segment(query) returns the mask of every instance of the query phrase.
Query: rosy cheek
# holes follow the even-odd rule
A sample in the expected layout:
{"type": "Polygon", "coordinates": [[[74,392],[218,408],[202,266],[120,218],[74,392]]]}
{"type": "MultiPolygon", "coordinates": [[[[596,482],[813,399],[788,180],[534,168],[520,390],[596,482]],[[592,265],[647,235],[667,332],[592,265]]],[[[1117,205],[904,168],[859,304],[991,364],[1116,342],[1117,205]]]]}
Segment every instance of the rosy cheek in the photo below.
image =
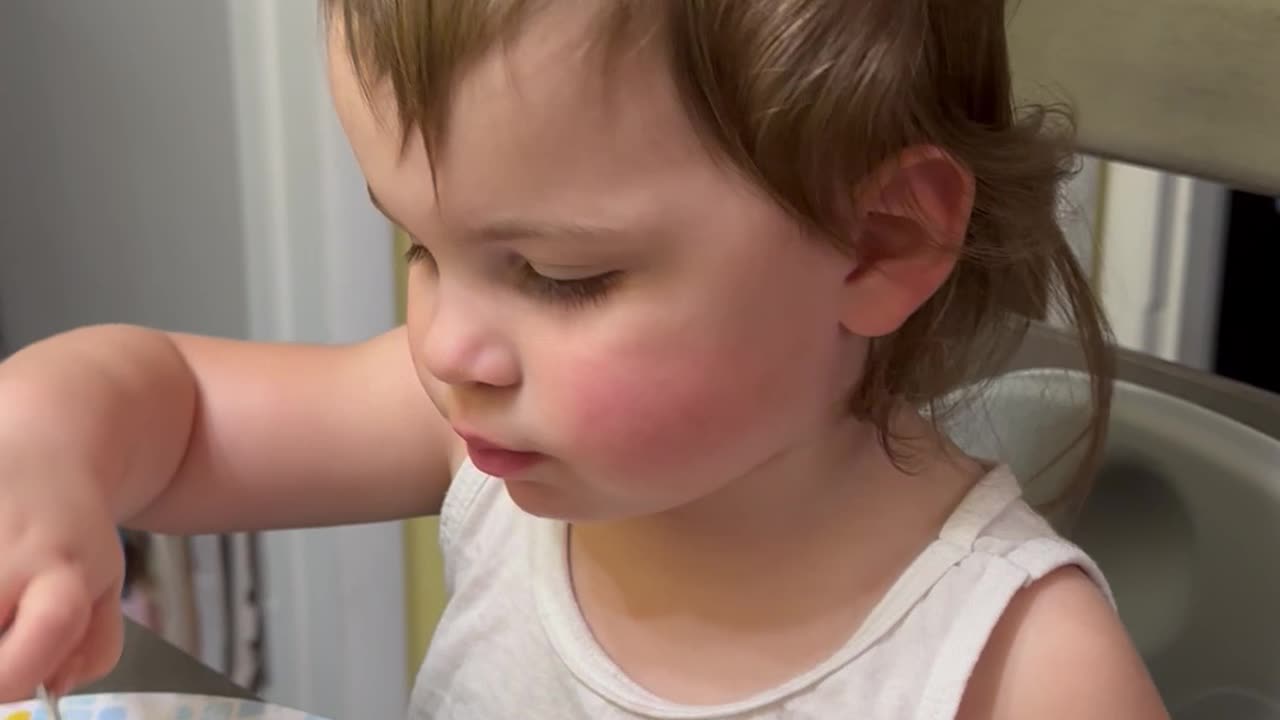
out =
{"type": "Polygon", "coordinates": [[[588,461],[636,468],[657,466],[685,459],[743,435],[743,420],[755,416],[752,408],[760,400],[740,390],[742,384],[727,374],[733,371],[706,359],[686,356],[670,363],[612,358],[613,363],[586,362],[564,367],[558,413],[564,429],[572,433],[560,438],[588,461]]]}

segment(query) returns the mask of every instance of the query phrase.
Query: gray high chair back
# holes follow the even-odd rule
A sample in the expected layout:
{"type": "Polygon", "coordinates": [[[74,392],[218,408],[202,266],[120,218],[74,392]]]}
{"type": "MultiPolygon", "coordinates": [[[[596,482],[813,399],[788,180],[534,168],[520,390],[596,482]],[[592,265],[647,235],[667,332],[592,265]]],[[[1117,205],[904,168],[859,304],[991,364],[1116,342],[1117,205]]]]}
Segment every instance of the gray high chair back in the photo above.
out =
{"type": "MultiPolygon", "coordinates": [[[[1072,533],[1108,574],[1121,613],[1176,719],[1280,720],[1280,400],[1280,396],[1133,352],[1121,352],[1109,436],[1097,485],[1072,533]]],[[[1068,99],[1076,106],[1083,152],[1223,182],[1238,188],[1280,196],[1280,0],[1011,0],[1010,42],[1016,83],[1022,99],[1068,99]]],[[[956,421],[957,440],[977,453],[1005,458],[1023,478],[1035,475],[1080,427],[1089,394],[1079,355],[1067,337],[1040,326],[1032,331],[1009,373],[999,376],[972,409],[956,421]]],[[[1039,476],[1026,487],[1032,498],[1061,481],[1062,468],[1039,476]]]]}

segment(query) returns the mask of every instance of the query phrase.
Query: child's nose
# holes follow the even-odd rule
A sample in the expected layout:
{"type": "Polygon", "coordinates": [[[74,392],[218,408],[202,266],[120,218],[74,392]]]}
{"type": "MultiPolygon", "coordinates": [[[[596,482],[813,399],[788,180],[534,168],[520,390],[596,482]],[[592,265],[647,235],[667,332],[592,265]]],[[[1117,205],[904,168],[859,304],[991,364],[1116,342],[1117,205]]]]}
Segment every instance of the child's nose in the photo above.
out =
{"type": "Polygon", "coordinates": [[[435,310],[427,320],[425,332],[420,339],[420,350],[426,369],[441,382],[451,385],[481,385],[497,387],[512,387],[520,382],[520,371],[517,355],[507,338],[495,327],[483,319],[482,314],[462,311],[456,304],[446,305],[437,302],[435,310]]]}

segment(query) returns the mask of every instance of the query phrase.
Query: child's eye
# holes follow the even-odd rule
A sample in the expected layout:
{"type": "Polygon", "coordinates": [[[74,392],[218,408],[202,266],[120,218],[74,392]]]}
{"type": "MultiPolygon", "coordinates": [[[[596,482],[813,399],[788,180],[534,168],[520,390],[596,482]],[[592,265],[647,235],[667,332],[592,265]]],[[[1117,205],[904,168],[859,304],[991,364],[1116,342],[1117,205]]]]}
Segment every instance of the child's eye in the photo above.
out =
{"type": "Polygon", "coordinates": [[[520,270],[522,288],[535,296],[549,301],[571,305],[584,305],[601,300],[621,277],[621,271],[613,271],[582,278],[564,279],[549,277],[540,273],[527,263],[522,263],[520,270]]]}

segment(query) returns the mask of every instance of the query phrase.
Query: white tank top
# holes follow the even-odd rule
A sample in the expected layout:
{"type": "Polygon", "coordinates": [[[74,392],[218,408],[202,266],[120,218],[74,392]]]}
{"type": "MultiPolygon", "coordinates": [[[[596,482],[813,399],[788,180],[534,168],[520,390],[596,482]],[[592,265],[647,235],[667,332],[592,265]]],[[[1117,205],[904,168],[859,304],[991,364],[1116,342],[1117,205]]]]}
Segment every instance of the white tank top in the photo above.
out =
{"type": "Polygon", "coordinates": [[[632,682],[598,647],[576,605],[567,565],[566,523],[529,516],[512,503],[502,484],[466,463],[455,478],[442,508],[440,532],[449,601],[417,680],[410,705],[413,720],[492,720],[508,718],[563,720],[707,719],[724,720],[855,717],[867,720],[938,720],[954,718],[973,668],[995,624],[1017,591],[1061,567],[1075,565],[1087,572],[1110,599],[1110,591],[1096,565],[1077,547],[1061,538],[1021,498],[1020,484],[1006,467],[995,469],[972,489],[940,531],[939,538],[913,561],[844,646],[826,661],[782,685],[737,702],[715,706],[688,706],[668,702],[632,682]]]}

